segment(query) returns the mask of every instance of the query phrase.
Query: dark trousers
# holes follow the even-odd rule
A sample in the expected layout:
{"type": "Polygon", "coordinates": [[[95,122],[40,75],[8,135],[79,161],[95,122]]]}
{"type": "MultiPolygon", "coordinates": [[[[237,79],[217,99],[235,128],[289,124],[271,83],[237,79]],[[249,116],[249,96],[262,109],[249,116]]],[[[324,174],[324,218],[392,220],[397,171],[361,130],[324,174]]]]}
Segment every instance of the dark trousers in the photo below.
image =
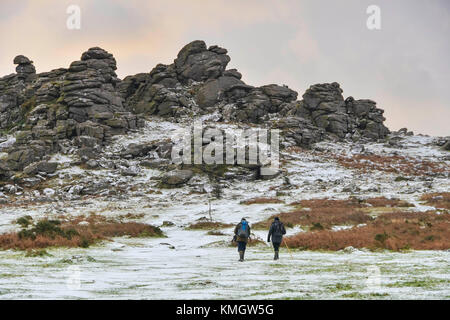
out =
{"type": "Polygon", "coordinates": [[[246,249],[246,247],[247,243],[243,241],[238,241],[238,252],[241,251],[245,251],[246,249]]]}
{"type": "Polygon", "coordinates": [[[281,243],[275,242],[273,242],[274,251],[279,251],[279,248],[281,243]]]}

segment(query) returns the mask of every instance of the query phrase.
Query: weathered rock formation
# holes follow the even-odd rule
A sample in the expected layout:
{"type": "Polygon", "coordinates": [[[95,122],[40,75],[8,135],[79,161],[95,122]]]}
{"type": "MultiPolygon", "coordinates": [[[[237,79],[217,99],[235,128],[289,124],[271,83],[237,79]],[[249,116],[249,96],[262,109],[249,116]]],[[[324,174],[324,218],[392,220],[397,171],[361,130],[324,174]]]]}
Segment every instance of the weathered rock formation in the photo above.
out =
{"type": "Polygon", "coordinates": [[[375,140],[385,137],[390,131],[382,124],[385,119],[382,115],[384,110],[376,108],[376,103],[371,100],[355,100],[352,96],[344,100],[342,93],[343,92],[338,83],[335,82],[330,84],[317,84],[310,87],[303,96],[303,100],[295,104],[286,114],[311,120],[314,125],[341,138],[350,136],[357,140],[362,137],[364,137],[375,140]]]}
{"type": "Polygon", "coordinates": [[[241,74],[235,69],[225,70],[230,59],[226,50],[217,46],[206,47],[204,41],[195,41],[183,47],[172,65],[157,65],[149,74],[140,74],[125,78],[119,86],[119,90],[129,109],[135,112],[174,118],[175,120],[183,115],[206,114],[218,112],[222,121],[231,121],[257,123],[264,123],[274,117],[282,118],[275,126],[285,129],[287,135],[294,133],[295,139],[300,144],[305,145],[322,140],[326,132],[341,139],[351,137],[355,140],[365,138],[374,140],[384,138],[389,131],[383,124],[383,110],[376,108],[375,102],[368,100],[355,100],[351,97],[344,100],[341,89],[338,83],[312,85],[303,96],[303,100],[297,101],[298,93],[286,87],[273,84],[257,87],[245,84],[241,79],[241,74]]]}
{"type": "Polygon", "coordinates": [[[100,48],[92,48],[83,54],[80,61],[73,62],[68,69],[58,69],[36,75],[34,67],[29,59],[23,56],[19,56],[14,59],[14,63],[18,64],[17,73],[0,79],[0,129],[7,129],[15,128],[17,131],[15,144],[9,148],[9,154],[6,160],[6,166],[11,170],[20,170],[32,163],[41,160],[44,156],[63,149],[72,142],[81,148],[104,144],[112,135],[125,133],[130,129],[135,129],[143,123],[135,114],[128,112],[123,105],[123,99],[115,86],[120,82],[115,73],[117,63],[111,54],[100,48]]]}
{"type": "MultiPolygon", "coordinates": [[[[30,58],[20,55],[12,61],[17,64],[16,73],[0,78],[0,131],[15,133],[16,143],[1,151],[8,152],[7,157],[0,160],[0,179],[7,179],[16,171],[23,171],[30,176],[39,172],[50,173],[57,169],[49,162],[50,154],[75,148],[82,161],[86,162],[97,157],[101,150],[101,146],[107,143],[113,135],[126,133],[143,125],[145,116],[165,118],[172,121],[180,121],[198,115],[216,114],[216,121],[250,123],[281,129],[284,138],[298,145],[307,146],[329,137],[337,139],[375,140],[384,138],[389,131],[383,124],[383,110],[377,108],[375,102],[370,100],[356,100],[351,97],[344,99],[339,83],[318,84],[311,86],[303,95],[301,100],[297,100],[299,94],[288,87],[274,84],[256,87],[243,83],[241,74],[235,69],[226,69],[230,59],[226,49],[216,46],[207,47],[203,41],[193,41],[181,49],[173,63],[169,65],[158,64],[151,72],[129,76],[122,80],[118,79],[116,73],[116,62],[113,55],[98,47],[92,48],[82,54],[81,59],[70,64],[69,69],[62,68],[38,74],[30,58]]],[[[124,156],[135,157],[147,151],[146,147],[136,146],[124,156]]]]}

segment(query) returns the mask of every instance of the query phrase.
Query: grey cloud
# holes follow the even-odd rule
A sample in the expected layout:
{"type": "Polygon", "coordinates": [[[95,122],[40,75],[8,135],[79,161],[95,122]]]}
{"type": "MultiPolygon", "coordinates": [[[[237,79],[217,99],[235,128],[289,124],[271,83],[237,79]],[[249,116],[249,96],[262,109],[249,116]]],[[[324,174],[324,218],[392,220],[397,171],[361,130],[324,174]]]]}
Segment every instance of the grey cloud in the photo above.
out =
{"type": "Polygon", "coordinates": [[[12,71],[11,60],[13,56],[23,50],[34,60],[38,70],[43,71],[41,62],[50,63],[49,56],[58,52],[59,63],[62,55],[68,56],[65,64],[51,67],[66,66],[90,46],[99,45],[112,52],[118,60],[118,75],[123,77],[130,73],[149,71],[157,62],[170,63],[184,44],[195,39],[204,39],[209,45],[217,44],[228,49],[231,57],[230,67],[239,68],[248,84],[284,83],[301,94],[313,83],[338,81],[343,86],[345,96],[374,99],[385,110],[388,122],[396,126],[410,126],[417,131],[448,136],[448,127],[441,119],[450,118],[450,65],[447,60],[450,49],[450,5],[448,0],[348,0],[344,1],[324,0],[237,1],[175,1],[103,0],[43,1],[40,7],[35,2],[2,0],[0,4],[0,38],[8,30],[8,40],[0,39],[11,44],[0,53],[0,74],[12,71]],[[63,11],[64,7],[72,3],[82,6],[82,31],[75,33],[63,29],[65,15],[48,14],[54,11],[63,11]],[[372,3],[381,7],[382,30],[372,32],[366,28],[366,7],[372,3]],[[29,52],[31,45],[24,46],[27,36],[36,29],[49,34],[33,34],[32,44],[35,52],[29,52]],[[26,12],[29,25],[15,25],[11,22],[21,16],[26,12]],[[422,107],[427,109],[428,121],[420,121],[424,115],[422,107]],[[38,19],[41,11],[47,19],[38,19]],[[32,2],[34,6],[31,12],[27,11],[32,2]]]}

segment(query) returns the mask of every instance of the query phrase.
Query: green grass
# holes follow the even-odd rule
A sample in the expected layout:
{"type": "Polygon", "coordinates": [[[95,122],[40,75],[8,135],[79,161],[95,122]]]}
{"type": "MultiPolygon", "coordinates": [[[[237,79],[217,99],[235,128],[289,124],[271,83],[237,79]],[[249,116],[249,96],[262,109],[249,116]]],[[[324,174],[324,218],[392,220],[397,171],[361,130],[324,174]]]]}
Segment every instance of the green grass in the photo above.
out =
{"type": "Polygon", "coordinates": [[[361,299],[366,299],[378,297],[386,297],[390,295],[386,293],[372,293],[364,294],[357,292],[353,292],[351,293],[341,295],[342,298],[346,298],[361,299]]]}
{"type": "Polygon", "coordinates": [[[0,274],[0,279],[3,278],[12,278],[23,277],[23,275],[17,274],[4,273],[0,274]]]}
{"type": "Polygon", "coordinates": [[[450,280],[440,279],[424,278],[426,279],[415,279],[408,281],[398,281],[394,283],[388,284],[385,286],[388,287],[392,288],[399,287],[408,287],[427,288],[431,288],[444,283],[450,284],[450,280]]]}
{"type": "Polygon", "coordinates": [[[272,268],[284,268],[289,267],[289,265],[279,264],[270,264],[269,267],[272,268]]]}
{"type": "Polygon", "coordinates": [[[214,282],[210,280],[202,280],[198,281],[194,281],[187,283],[183,283],[177,284],[177,287],[181,290],[186,290],[195,289],[213,286],[217,286],[217,283],[214,282]]]}
{"type": "Polygon", "coordinates": [[[330,292],[345,291],[351,290],[353,289],[352,285],[349,284],[337,283],[333,286],[330,286],[328,287],[330,292]]]}
{"type": "Polygon", "coordinates": [[[46,256],[50,257],[53,255],[49,254],[46,250],[28,250],[25,256],[28,257],[46,257],[46,256]]]}

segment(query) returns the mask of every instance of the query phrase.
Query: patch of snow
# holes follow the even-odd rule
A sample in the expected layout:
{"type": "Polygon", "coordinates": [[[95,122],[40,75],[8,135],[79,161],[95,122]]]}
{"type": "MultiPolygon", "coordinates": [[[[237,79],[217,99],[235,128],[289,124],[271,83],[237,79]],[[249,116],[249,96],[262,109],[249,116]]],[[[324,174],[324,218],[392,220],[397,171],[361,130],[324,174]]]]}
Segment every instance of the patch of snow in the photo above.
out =
{"type": "MultiPolygon", "coordinates": [[[[441,177],[431,178],[432,188],[425,187],[422,179],[394,182],[395,174],[377,171],[364,173],[343,167],[332,158],[306,151],[297,153],[281,153],[286,160],[283,174],[271,180],[242,181],[222,180],[222,199],[214,199],[211,194],[213,184],[206,175],[197,175],[185,186],[174,189],[157,189],[154,178],[162,174],[159,170],[140,167],[137,159],[130,159],[114,168],[105,167],[87,171],[78,166],[62,167],[55,178],[48,182],[51,188],[44,190],[44,194],[54,196],[51,203],[35,203],[27,207],[0,207],[0,233],[20,229],[13,222],[21,216],[30,215],[36,220],[45,217],[86,215],[92,212],[118,218],[129,213],[144,215],[137,221],[161,227],[168,238],[118,238],[87,248],[59,248],[46,250],[52,255],[46,257],[26,258],[24,253],[15,251],[0,251],[0,268],[2,276],[1,297],[5,299],[31,298],[54,299],[72,298],[121,299],[263,299],[306,298],[330,299],[343,298],[342,293],[367,294],[369,298],[378,298],[373,293],[388,294],[387,299],[440,299],[449,297],[448,251],[412,251],[404,253],[351,250],[351,255],[340,252],[316,252],[292,250],[281,247],[281,260],[274,262],[272,247],[266,242],[260,247],[247,248],[246,262],[239,264],[236,248],[227,246],[233,235],[233,227],[243,216],[252,224],[293,208],[289,204],[296,201],[315,198],[346,199],[351,195],[363,198],[382,196],[404,200],[414,204],[412,211],[427,211],[435,208],[423,204],[419,199],[424,192],[440,192],[449,190],[449,180],[441,177]],[[207,234],[207,230],[186,230],[187,226],[204,217],[209,218],[209,200],[212,220],[234,225],[220,230],[225,235],[213,236],[207,234]],[[95,185],[100,183],[115,187],[130,188],[123,194],[111,195],[108,188],[101,197],[83,199],[79,196],[85,185],[95,185]],[[395,283],[411,277],[419,279],[439,279],[438,284],[432,288],[394,287],[395,283]],[[381,287],[376,293],[366,286],[369,269],[375,266],[381,271],[381,287]],[[284,203],[243,205],[241,201],[258,197],[276,197],[284,203]],[[249,275],[245,290],[236,289],[236,269],[249,275]],[[80,289],[67,287],[67,280],[74,276],[71,267],[79,267],[80,289]],[[352,289],[335,291],[338,283],[348,284],[352,289]],[[121,175],[123,168],[136,168],[131,175],[121,175]],[[63,188],[68,198],[56,198],[63,188]],[[173,222],[171,226],[162,225],[166,221],[173,222]],[[350,191],[342,192],[347,186],[350,191]]],[[[143,143],[176,138],[186,124],[157,120],[146,122],[145,127],[127,135],[113,137],[113,143],[105,147],[107,154],[119,153],[131,143],[143,143]]],[[[364,144],[365,151],[381,155],[395,152],[403,156],[435,161],[445,153],[432,144],[432,137],[406,137],[400,142],[405,148],[390,148],[381,143],[364,144]]],[[[333,152],[349,155],[361,153],[363,149],[349,143],[321,142],[315,146],[333,152]]],[[[238,126],[215,122],[214,116],[202,117],[205,126],[210,122],[222,129],[235,130],[238,126]]],[[[75,159],[65,155],[53,155],[51,162],[70,163],[75,159]]],[[[252,230],[256,237],[266,241],[267,230],[252,230]]],[[[287,236],[305,231],[300,227],[287,228],[287,236]]],[[[334,226],[333,230],[345,230],[351,226],[334,226]]],[[[101,158],[98,163],[108,160],[101,158]]]]}
{"type": "Polygon", "coordinates": [[[10,147],[16,142],[16,138],[12,136],[8,136],[6,141],[0,143],[0,151],[6,148],[10,147]]]}

